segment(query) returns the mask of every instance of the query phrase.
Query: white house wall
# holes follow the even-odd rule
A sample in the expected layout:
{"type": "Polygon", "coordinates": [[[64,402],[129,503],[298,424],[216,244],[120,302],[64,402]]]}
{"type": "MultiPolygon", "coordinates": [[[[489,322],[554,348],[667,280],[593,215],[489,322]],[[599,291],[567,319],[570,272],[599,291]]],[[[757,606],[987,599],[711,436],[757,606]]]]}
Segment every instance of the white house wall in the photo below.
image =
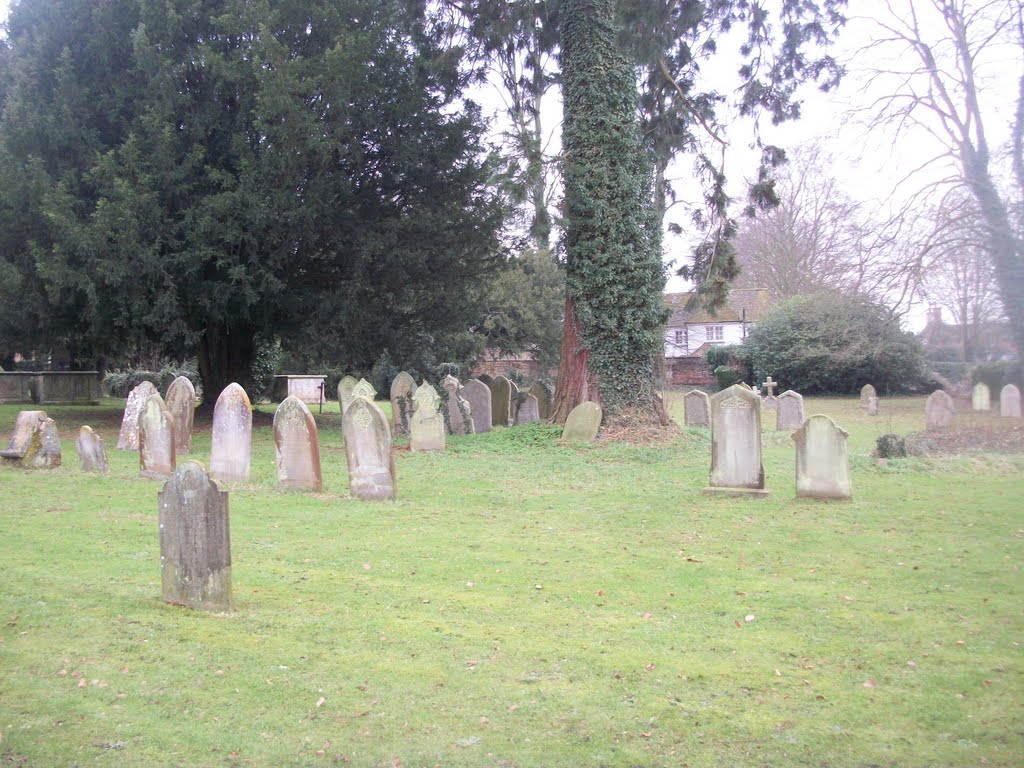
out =
{"type": "MultiPolygon", "coordinates": [[[[690,355],[701,346],[708,342],[719,345],[735,345],[742,344],[744,337],[744,325],[741,321],[703,324],[688,324],[685,328],[678,326],[666,328],[664,343],[665,351],[665,357],[681,357],[690,355]],[[720,327],[722,331],[722,340],[708,340],[708,327],[720,327]],[[676,343],[676,331],[683,331],[681,343],[676,343]]],[[[746,323],[748,332],[752,324],[746,323]]]]}

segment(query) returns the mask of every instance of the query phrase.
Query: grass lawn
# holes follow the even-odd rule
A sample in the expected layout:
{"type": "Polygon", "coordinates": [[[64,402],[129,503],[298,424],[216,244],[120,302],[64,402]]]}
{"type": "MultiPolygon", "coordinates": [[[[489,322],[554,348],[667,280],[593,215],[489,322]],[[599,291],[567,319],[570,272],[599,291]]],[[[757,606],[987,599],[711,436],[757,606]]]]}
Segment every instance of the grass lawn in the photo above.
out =
{"type": "MultiPolygon", "coordinates": [[[[989,454],[893,460],[880,466],[870,456],[877,435],[923,429],[923,398],[882,399],[882,416],[868,417],[853,399],[807,399],[805,412],[831,414],[848,432],[855,500],[829,503],[795,499],[793,441],[764,425],[768,499],[706,498],[710,439],[706,430],[687,430],[667,446],[560,446],[557,429],[535,426],[451,439],[444,455],[397,453],[398,502],[372,503],[349,499],[336,403],[319,416],[325,491],[315,495],[275,489],[269,416],[257,419],[250,484],[229,487],[235,612],[207,615],[161,603],[156,494],[162,483],[138,478],[138,454],[115,450],[123,400],[91,408],[48,407],[61,430],[65,464],[57,470],[31,472],[0,465],[0,766],[751,766],[1018,766],[1023,764],[1024,454],[989,454]],[[81,474],[72,441],[86,422],[103,435],[112,467],[107,477],[81,474]]],[[[191,455],[206,463],[210,444],[209,423],[199,423],[191,455]]],[[[0,435],[9,436],[19,406],[0,406],[0,435]]],[[[670,410],[681,420],[681,400],[673,397],[670,410]]]]}

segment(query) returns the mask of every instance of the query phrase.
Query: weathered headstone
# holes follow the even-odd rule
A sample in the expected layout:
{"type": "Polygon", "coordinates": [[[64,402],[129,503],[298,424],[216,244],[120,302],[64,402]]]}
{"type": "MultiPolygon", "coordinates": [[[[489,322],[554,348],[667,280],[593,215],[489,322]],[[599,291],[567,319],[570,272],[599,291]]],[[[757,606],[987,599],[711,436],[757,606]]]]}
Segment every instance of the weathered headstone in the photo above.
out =
{"type": "Polygon", "coordinates": [[[14,433],[6,449],[0,453],[4,463],[31,469],[44,469],[60,467],[62,459],[60,441],[55,422],[42,411],[21,411],[16,418],[14,433]]]}
{"type": "Polygon", "coordinates": [[[340,410],[343,416],[348,406],[352,401],[353,397],[353,390],[358,382],[352,375],[345,375],[339,382],[337,391],[340,410]]]}
{"type": "Polygon", "coordinates": [[[492,409],[491,390],[482,381],[472,379],[463,384],[462,395],[469,404],[471,418],[473,422],[475,433],[489,432],[492,426],[492,409]]]}
{"type": "Polygon", "coordinates": [[[879,411],[879,399],[876,395],[868,398],[867,411],[868,415],[878,415],[879,411]]]}
{"type": "Polygon", "coordinates": [[[945,392],[941,390],[937,390],[928,397],[925,404],[925,413],[926,429],[936,429],[948,427],[953,423],[955,412],[954,400],[945,392]]]}
{"type": "Polygon", "coordinates": [[[121,450],[139,450],[138,419],[148,398],[154,394],[159,394],[156,388],[150,381],[141,381],[129,394],[127,399],[117,446],[121,450]]]}
{"type": "Polygon", "coordinates": [[[977,411],[986,411],[991,409],[991,395],[988,386],[983,382],[978,382],[972,389],[972,410],[977,411]]]}
{"type": "Polygon", "coordinates": [[[1014,384],[1006,384],[1000,392],[1000,413],[1002,417],[1021,418],[1022,413],[1021,404],[1021,392],[1014,384]]]}
{"type": "Polygon", "coordinates": [[[851,498],[852,492],[846,443],[848,433],[839,427],[827,416],[818,414],[810,416],[792,436],[796,450],[796,496],[801,497],[843,499],[851,498]]]}
{"type": "Polygon", "coordinates": [[[458,379],[448,373],[441,382],[444,393],[442,397],[442,413],[449,433],[453,435],[465,435],[474,433],[474,426],[471,415],[471,405],[462,395],[463,388],[458,379]]]}
{"type": "Polygon", "coordinates": [[[540,421],[539,408],[538,400],[534,395],[527,393],[523,398],[517,410],[515,422],[516,425],[523,425],[540,421]]]}
{"type": "Polygon", "coordinates": [[[684,410],[684,424],[688,427],[710,427],[710,420],[709,399],[707,394],[700,390],[691,390],[685,394],[683,398],[684,410]]]}
{"type": "Polygon", "coordinates": [[[37,434],[39,442],[39,449],[24,458],[23,464],[31,468],[40,469],[49,469],[61,466],[62,458],[60,439],[55,421],[51,418],[47,417],[43,422],[37,434]]]}
{"type": "Polygon", "coordinates": [[[804,409],[802,396],[793,390],[788,390],[778,396],[776,431],[791,431],[799,428],[804,420],[804,409]]]}
{"type": "Polygon", "coordinates": [[[528,392],[537,399],[539,420],[545,422],[550,418],[553,399],[553,392],[551,386],[545,381],[537,380],[528,392]]]}
{"type": "Polygon", "coordinates": [[[275,447],[275,464],[278,483],[286,488],[316,490],[322,490],[322,479],[317,427],[313,416],[305,402],[294,394],[284,399],[275,411],[273,423],[273,432],[275,447]]]}
{"type": "Polygon", "coordinates": [[[489,385],[491,392],[492,426],[500,426],[504,427],[509,425],[511,412],[512,383],[506,377],[498,375],[489,385]]]}
{"type": "Polygon", "coordinates": [[[434,387],[424,381],[417,389],[414,395],[414,411],[410,426],[410,450],[415,451],[435,451],[444,450],[446,446],[446,432],[444,420],[439,408],[441,399],[434,387]]]}
{"type": "Polygon", "coordinates": [[[753,388],[748,384],[745,382],[741,382],[735,386],[739,386],[749,392],[753,392],[753,388]]]}
{"type": "Polygon", "coordinates": [[[362,397],[372,402],[375,400],[377,393],[373,386],[365,378],[361,378],[352,388],[352,400],[358,397],[362,397]]]}
{"type": "Polygon", "coordinates": [[[868,408],[869,399],[872,397],[877,397],[877,393],[874,386],[870,384],[865,384],[860,391],[860,407],[864,408],[868,408]]]}
{"type": "Polygon", "coordinates": [[[763,397],[762,406],[762,410],[777,411],[778,405],[778,397],[774,395],[763,397]]]}
{"type": "Polygon", "coordinates": [[[252,409],[249,399],[244,389],[238,383],[231,383],[222,391],[215,404],[213,418],[209,476],[219,481],[228,482],[247,482],[249,475],[251,449],[252,409]]]}
{"type": "Polygon", "coordinates": [[[109,467],[107,457],[101,436],[94,432],[90,426],[86,425],[81,427],[75,446],[79,457],[81,471],[93,473],[106,473],[109,467]]]}
{"type": "Polygon", "coordinates": [[[485,384],[486,386],[490,387],[491,383],[493,382],[493,378],[487,374],[480,374],[475,378],[485,384]]]}
{"type": "Polygon", "coordinates": [[[761,398],[738,383],[710,397],[712,436],[712,453],[709,485],[704,492],[760,495],[766,495],[762,459],[761,428],[761,398]]]}
{"type": "Polygon", "coordinates": [[[563,441],[593,442],[596,438],[603,416],[602,410],[598,404],[590,401],[584,401],[571,410],[567,417],[561,437],[563,441]]]}
{"type": "Polygon", "coordinates": [[[139,417],[139,463],[141,476],[158,479],[164,479],[174,472],[176,464],[175,438],[173,428],[173,418],[167,409],[163,399],[158,393],[149,397],[139,417]]]}
{"type": "Polygon", "coordinates": [[[407,371],[400,371],[392,381],[390,392],[390,399],[392,410],[392,421],[395,435],[405,436],[409,434],[409,425],[413,408],[413,395],[416,389],[415,381],[407,371]]]}
{"type": "Polygon", "coordinates": [[[232,608],[230,535],[229,527],[228,493],[222,490],[197,461],[187,461],[177,468],[158,494],[162,599],[166,602],[203,610],[226,611],[232,608]]]}
{"type": "Polygon", "coordinates": [[[374,403],[364,398],[356,398],[344,416],[342,425],[347,465],[350,493],[357,498],[375,500],[393,500],[396,494],[395,471],[392,449],[391,433],[386,416],[374,403]]]}
{"type": "Polygon", "coordinates": [[[190,450],[191,436],[194,420],[196,397],[194,386],[187,377],[179,376],[169,385],[165,401],[166,407],[173,420],[175,449],[178,454],[186,453],[190,450]]]}
{"type": "Polygon", "coordinates": [[[13,433],[5,450],[0,453],[4,459],[20,462],[31,450],[34,438],[42,427],[47,417],[46,411],[37,410],[19,411],[16,418],[13,433]]]}

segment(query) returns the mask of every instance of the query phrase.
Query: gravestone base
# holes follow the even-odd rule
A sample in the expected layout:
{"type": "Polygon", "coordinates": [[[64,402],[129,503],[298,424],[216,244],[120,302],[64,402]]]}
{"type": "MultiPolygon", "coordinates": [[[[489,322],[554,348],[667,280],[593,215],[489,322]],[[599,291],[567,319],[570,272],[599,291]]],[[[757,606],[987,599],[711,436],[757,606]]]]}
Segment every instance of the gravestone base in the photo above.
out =
{"type": "Polygon", "coordinates": [[[707,486],[703,490],[704,495],[721,495],[737,497],[763,498],[769,496],[770,492],[766,489],[744,488],[707,486]]]}

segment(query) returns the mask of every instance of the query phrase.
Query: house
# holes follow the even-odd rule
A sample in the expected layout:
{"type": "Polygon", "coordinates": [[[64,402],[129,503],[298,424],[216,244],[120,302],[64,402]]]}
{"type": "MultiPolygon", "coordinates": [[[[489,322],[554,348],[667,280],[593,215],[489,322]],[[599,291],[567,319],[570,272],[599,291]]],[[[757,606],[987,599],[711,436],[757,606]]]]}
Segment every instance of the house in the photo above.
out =
{"type": "Polygon", "coordinates": [[[968,362],[972,363],[1019,359],[1019,354],[1009,324],[1004,321],[984,321],[972,324],[943,323],[941,307],[933,306],[928,309],[928,319],[920,337],[929,359],[942,362],[968,362]]]}
{"type": "Polygon", "coordinates": [[[752,326],[758,322],[772,303],[767,289],[753,289],[735,288],[730,291],[726,305],[713,314],[704,308],[687,309],[686,305],[694,294],[690,293],[665,294],[664,299],[671,312],[665,328],[664,343],[664,373],[666,385],[706,385],[714,383],[714,377],[702,360],[704,353],[710,346],[742,344],[752,326]]]}

